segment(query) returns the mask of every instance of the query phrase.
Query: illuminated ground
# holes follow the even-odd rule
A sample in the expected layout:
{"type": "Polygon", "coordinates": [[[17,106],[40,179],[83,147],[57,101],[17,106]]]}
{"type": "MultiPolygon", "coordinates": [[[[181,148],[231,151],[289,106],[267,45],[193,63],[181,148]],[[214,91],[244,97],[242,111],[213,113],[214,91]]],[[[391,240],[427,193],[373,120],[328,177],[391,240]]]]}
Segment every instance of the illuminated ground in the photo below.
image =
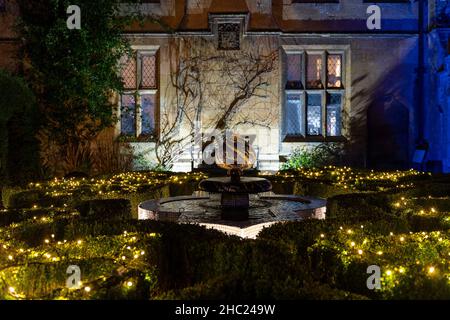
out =
{"type": "Polygon", "coordinates": [[[257,240],[244,240],[200,227],[136,220],[138,203],[152,198],[191,194],[205,175],[199,174],[130,173],[95,179],[70,179],[30,184],[27,188],[4,188],[2,197],[5,208],[0,214],[0,298],[7,299],[147,299],[268,298],[291,299],[450,298],[450,178],[409,171],[401,172],[375,172],[330,167],[322,169],[285,172],[269,177],[277,194],[300,194],[328,198],[327,219],[276,225],[263,231],[257,240]],[[381,289],[371,290],[367,288],[367,268],[371,265],[379,266],[381,271],[381,289]],[[71,265],[80,266],[82,283],[78,289],[67,289],[67,268],[71,265]]]}

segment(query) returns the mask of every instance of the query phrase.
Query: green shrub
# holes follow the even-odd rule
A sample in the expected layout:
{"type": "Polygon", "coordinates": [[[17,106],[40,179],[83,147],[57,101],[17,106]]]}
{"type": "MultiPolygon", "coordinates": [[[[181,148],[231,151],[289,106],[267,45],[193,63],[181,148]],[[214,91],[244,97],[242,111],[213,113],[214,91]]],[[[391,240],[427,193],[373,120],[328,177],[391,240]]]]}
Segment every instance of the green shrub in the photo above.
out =
{"type": "Polygon", "coordinates": [[[344,187],[334,185],[329,183],[318,182],[312,181],[296,181],[295,183],[294,190],[293,194],[300,195],[304,195],[323,198],[328,198],[336,195],[345,194],[352,192],[351,190],[343,188],[344,187]]]}
{"type": "Polygon", "coordinates": [[[44,195],[42,191],[36,190],[27,190],[25,191],[21,191],[16,193],[12,193],[9,198],[8,204],[8,208],[20,209],[21,208],[33,208],[33,207],[38,205],[41,199],[43,199],[44,195]]]}
{"type": "Polygon", "coordinates": [[[130,205],[132,214],[132,218],[138,219],[138,208],[139,204],[145,201],[155,199],[170,197],[170,189],[168,185],[160,186],[156,187],[153,186],[145,187],[141,187],[138,192],[128,193],[118,193],[114,194],[98,195],[85,197],[81,197],[81,199],[86,200],[92,200],[99,199],[103,200],[114,199],[126,199],[130,201],[130,205]]]}
{"type": "Polygon", "coordinates": [[[294,170],[300,168],[316,168],[336,163],[342,153],[340,145],[335,143],[322,143],[312,148],[304,147],[300,147],[295,149],[291,154],[286,162],[282,166],[282,170],[294,170]]]}
{"type": "Polygon", "coordinates": [[[11,206],[11,199],[14,195],[23,191],[25,191],[21,188],[16,186],[4,186],[2,189],[2,202],[4,207],[6,208],[10,208],[11,206]]]}
{"type": "Polygon", "coordinates": [[[131,205],[129,200],[125,199],[108,199],[106,200],[94,200],[82,201],[76,208],[79,212],[81,217],[86,218],[96,219],[113,220],[123,219],[124,220],[132,218],[131,205]]]}

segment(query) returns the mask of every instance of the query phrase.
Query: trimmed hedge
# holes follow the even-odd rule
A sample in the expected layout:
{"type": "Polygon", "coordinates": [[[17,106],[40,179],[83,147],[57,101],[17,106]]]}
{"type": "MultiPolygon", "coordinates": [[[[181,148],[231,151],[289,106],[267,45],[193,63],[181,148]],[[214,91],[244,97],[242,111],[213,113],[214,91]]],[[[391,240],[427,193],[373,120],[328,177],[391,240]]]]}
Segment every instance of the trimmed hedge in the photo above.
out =
{"type": "MultiPolygon", "coordinates": [[[[127,186],[134,191],[127,193],[117,185],[103,181],[95,188],[93,182],[68,181],[53,194],[56,200],[71,197],[63,208],[12,209],[0,213],[0,239],[11,248],[24,248],[26,253],[0,248],[0,267],[7,271],[0,292],[0,297],[11,298],[6,291],[9,285],[31,298],[110,299],[364,299],[370,298],[381,299],[450,298],[448,279],[448,257],[450,253],[450,221],[448,192],[450,181],[443,179],[437,182],[414,179],[415,187],[393,188],[381,191],[360,192],[339,186],[328,181],[294,180],[283,184],[278,176],[273,179],[274,189],[288,191],[297,188],[301,192],[328,195],[327,219],[276,224],[262,231],[257,240],[245,240],[194,225],[180,225],[168,222],[140,221],[133,219],[132,211],[137,207],[137,202],[160,196],[169,196],[169,187],[174,194],[189,192],[195,187],[196,181],[163,187],[159,184],[141,183],[135,189],[130,181],[127,186]],[[86,282],[93,290],[89,293],[83,290],[68,291],[64,287],[65,271],[63,267],[66,263],[81,264],[86,282]],[[382,269],[382,290],[367,290],[367,265],[379,265],[382,269]],[[61,259],[53,263],[44,256],[46,252],[61,259]],[[437,270],[432,276],[427,270],[431,265],[437,270]],[[60,193],[63,188],[70,189],[71,195],[60,193]],[[386,270],[392,270],[392,277],[385,276],[386,270]],[[15,258],[8,259],[10,252],[15,258]]],[[[15,202],[31,204],[31,189],[13,191],[15,202]]],[[[52,198],[44,195],[38,199],[40,205],[52,198]]],[[[370,187],[377,191],[377,184],[371,182],[370,187]]],[[[41,192],[46,188],[34,188],[41,192]]],[[[382,182],[383,188],[389,183],[382,182]]]]}
{"type": "Polygon", "coordinates": [[[93,200],[83,201],[75,207],[79,212],[81,217],[85,218],[114,220],[121,219],[132,219],[131,208],[131,204],[129,200],[125,199],[109,199],[105,200],[93,200]]]}

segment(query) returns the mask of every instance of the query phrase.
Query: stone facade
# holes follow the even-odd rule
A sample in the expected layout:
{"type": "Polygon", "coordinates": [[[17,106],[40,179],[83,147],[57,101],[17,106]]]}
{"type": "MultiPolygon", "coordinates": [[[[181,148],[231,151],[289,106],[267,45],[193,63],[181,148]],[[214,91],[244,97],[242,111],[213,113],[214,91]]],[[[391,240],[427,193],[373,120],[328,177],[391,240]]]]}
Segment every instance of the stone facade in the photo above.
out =
{"type": "MultiPolygon", "coordinates": [[[[233,116],[227,118],[225,127],[253,139],[258,158],[257,165],[260,170],[278,170],[281,159],[300,146],[310,147],[323,142],[335,142],[345,145],[346,155],[344,162],[349,165],[378,168],[406,168],[411,166],[415,148],[419,142],[426,141],[429,147],[426,160],[442,165],[439,170],[450,171],[449,85],[448,0],[430,0],[421,10],[419,1],[375,1],[381,9],[381,30],[367,29],[367,8],[374,3],[363,0],[316,1],[292,0],[161,0],[143,4],[139,11],[151,17],[142,24],[131,25],[124,33],[139,54],[129,70],[149,70],[137,80],[145,78],[149,85],[139,90],[137,105],[146,106],[142,110],[136,109],[127,124],[117,123],[115,135],[131,143],[139,157],[135,168],[146,168],[157,162],[157,150],[161,150],[161,138],[186,139],[192,132],[194,119],[198,130],[205,131],[215,126],[220,115],[231,103],[239,83],[233,84],[224,75],[225,65],[217,57],[236,63],[238,56],[257,58],[275,54],[274,67],[261,75],[261,85],[250,99],[244,99],[233,116]],[[189,63],[188,79],[201,78],[201,82],[186,84],[192,90],[189,102],[183,101],[183,93],[173,85],[174,76],[189,63]],[[324,87],[309,88],[308,79],[317,75],[324,87]],[[338,96],[340,110],[330,115],[335,105],[329,103],[338,96]],[[339,87],[329,87],[328,78],[338,79],[339,87]],[[208,69],[208,57],[220,71],[208,69]],[[426,26],[422,34],[419,27],[421,19],[426,26]],[[328,60],[330,56],[339,56],[339,62],[328,60]],[[197,72],[192,65],[200,59],[197,72]]],[[[12,27],[17,11],[13,0],[7,0],[8,11],[0,14],[0,67],[18,71],[18,41],[12,27]]],[[[189,171],[198,165],[198,150],[185,144],[163,150],[174,158],[173,171],[189,171]]],[[[124,114],[123,107],[133,99],[131,95],[125,98],[116,96],[118,118],[124,114]]]]}
{"type": "MultiPolygon", "coordinates": [[[[388,3],[377,3],[382,11],[381,30],[368,30],[366,24],[368,3],[358,0],[341,0],[336,3],[299,3],[289,0],[268,0],[226,1],[199,0],[185,2],[184,11],[177,7],[178,3],[163,1],[159,4],[148,4],[142,7],[143,12],[163,12],[180,13],[180,17],[162,18],[172,29],[170,33],[160,30],[160,26],[148,24],[143,27],[130,29],[127,34],[135,47],[158,46],[160,59],[159,63],[160,91],[168,92],[167,82],[170,77],[169,43],[174,39],[189,39],[201,37],[212,44],[218,41],[216,16],[222,19],[243,19],[240,39],[242,55],[259,43],[267,43],[267,48],[275,49],[278,55],[277,68],[269,76],[271,98],[259,99],[252,99],[239,109],[240,114],[248,112],[254,118],[245,125],[231,126],[238,133],[244,135],[257,135],[254,143],[258,156],[258,168],[262,170],[278,170],[281,157],[288,156],[293,149],[300,146],[313,146],[323,142],[345,142],[346,150],[345,164],[383,168],[405,168],[410,165],[417,136],[417,77],[419,41],[418,28],[418,2],[388,3]],[[342,122],[341,134],[337,136],[326,136],[327,102],[322,102],[322,131],[317,135],[302,134],[292,137],[286,134],[286,123],[291,116],[287,108],[287,96],[294,91],[285,90],[288,73],[288,55],[296,52],[301,55],[338,53],[342,55],[342,106],[342,113],[338,120],[342,122]],[[272,121],[260,127],[255,123],[261,115],[272,121]]],[[[179,171],[191,170],[191,161],[196,157],[188,149],[175,161],[174,170],[179,171]]],[[[202,126],[218,114],[217,100],[204,101],[206,106],[202,111],[202,126]]],[[[307,97],[301,103],[303,122],[308,115],[309,91],[303,87],[298,93],[307,97]]],[[[161,115],[169,103],[164,94],[159,94],[159,109],[161,115]]],[[[139,149],[154,150],[140,144],[135,144],[139,149]]],[[[152,161],[152,152],[147,152],[148,162],[152,161]]],[[[324,90],[324,96],[328,95],[333,90],[324,90]]],[[[172,56],[175,61],[180,57],[172,56]]]]}
{"type": "Polygon", "coordinates": [[[424,86],[424,104],[425,106],[423,123],[424,129],[424,139],[429,145],[429,151],[427,157],[429,164],[427,169],[438,172],[442,171],[446,172],[450,172],[450,27],[450,1],[444,0],[429,3],[429,28],[424,46],[425,81],[424,86]]]}
{"type": "Polygon", "coordinates": [[[18,36],[14,30],[14,28],[19,12],[17,4],[12,0],[3,0],[3,4],[0,8],[0,68],[13,72],[18,72],[20,67],[20,63],[18,59],[20,52],[20,41],[18,36]]]}

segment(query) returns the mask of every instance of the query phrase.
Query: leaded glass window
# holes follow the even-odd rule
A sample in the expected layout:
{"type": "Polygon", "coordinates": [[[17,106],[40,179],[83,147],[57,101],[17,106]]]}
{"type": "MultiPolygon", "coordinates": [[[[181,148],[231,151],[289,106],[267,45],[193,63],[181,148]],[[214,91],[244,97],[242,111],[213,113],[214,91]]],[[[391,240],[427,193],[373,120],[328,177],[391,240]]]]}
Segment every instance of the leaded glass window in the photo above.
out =
{"type": "Polygon", "coordinates": [[[122,78],[123,84],[125,89],[136,89],[137,69],[136,60],[135,56],[130,56],[132,57],[126,57],[123,59],[122,68],[122,78]]]}
{"type": "Polygon", "coordinates": [[[323,58],[321,54],[308,54],[307,57],[307,88],[310,89],[319,89],[323,88],[322,69],[323,71],[323,58]]]}
{"type": "Polygon", "coordinates": [[[304,124],[302,114],[303,114],[302,109],[302,98],[301,94],[290,93],[292,94],[287,94],[286,103],[286,131],[288,135],[304,135],[304,124]]]}
{"type": "Polygon", "coordinates": [[[125,135],[135,135],[136,131],[135,118],[136,120],[136,103],[134,95],[122,95],[121,100],[121,133],[125,135]]]}
{"type": "Polygon", "coordinates": [[[302,75],[302,55],[300,54],[289,54],[287,57],[287,81],[286,88],[291,89],[299,89],[303,86],[301,85],[302,75]]]}
{"type": "Polygon", "coordinates": [[[141,136],[154,136],[155,132],[155,116],[157,100],[158,85],[157,56],[156,52],[138,51],[128,57],[123,58],[121,62],[122,66],[122,77],[125,90],[120,99],[120,115],[121,124],[120,126],[122,135],[138,137],[141,136]]]}
{"type": "Polygon", "coordinates": [[[307,96],[307,134],[311,136],[315,136],[320,135],[322,131],[321,127],[322,123],[322,104],[321,100],[322,100],[321,94],[312,94],[308,93],[307,96]]]}
{"type": "Polygon", "coordinates": [[[326,110],[327,116],[326,124],[327,128],[327,136],[341,136],[341,116],[342,94],[340,93],[332,93],[328,94],[327,101],[327,106],[326,110]]]}
{"type": "Polygon", "coordinates": [[[144,135],[150,135],[154,133],[155,129],[155,95],[151,94],[145,94],[141,96],[141,108],[142,124],[141,133],[144,135]]]}
{"type": "Polygon", "coordinates": [[[284,132],[285,136],[304,138],[309,137],[340,137],[342,133],[342,111],[345,93],[344,82],[344,56],[342,52],[333,52],[309,50],[305,51],[287,51],[285,58],[285,87],[284,132]]]}
{"type": "Polygon", "coordinates": [[[154,54],[150,55],[146,54],[141,56],[141,88],[146,88],[146,89],[150,88],[152,89],[156,88],[157,83],[156,74],[156,57],[154,54]]]}
{"type": "Polygon", "coordinates": [[[327,87],[332,88],[340,88],[342,85],[342,56],[338,54],[330,54],[327,58],[327,87]]]}

